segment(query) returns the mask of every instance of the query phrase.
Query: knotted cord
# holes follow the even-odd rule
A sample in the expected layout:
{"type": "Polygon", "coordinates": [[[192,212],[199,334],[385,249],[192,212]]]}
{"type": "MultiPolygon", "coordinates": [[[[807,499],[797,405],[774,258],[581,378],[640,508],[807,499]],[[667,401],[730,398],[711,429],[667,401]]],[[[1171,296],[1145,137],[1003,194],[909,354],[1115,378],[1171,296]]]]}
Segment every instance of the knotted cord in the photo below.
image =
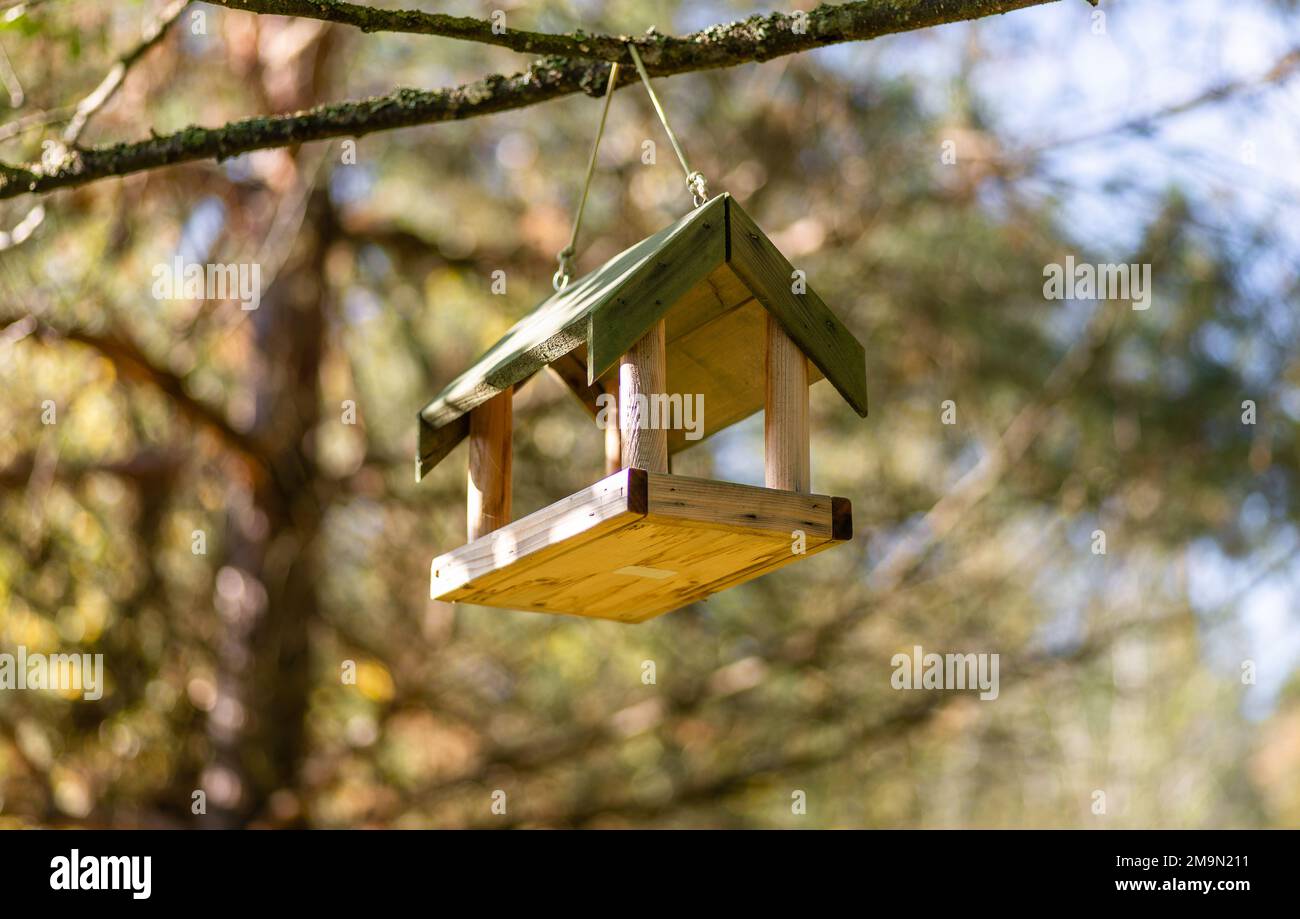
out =
{"type": "MultiPolygon", "coordinates": [[[[592,147],[586,174],[568,245],[557,254],[558,268],[552,279],[553,287],[557,292],[563,290],[570,281],[580,228],[612,97],[616,86],[619,69],[619,63],[612,63],[605,93],[605,97],[597,132],[592,147]]],[[[706,180],[700,172],[691,170],[676,136],[669,125],[667,117],[651,84],[649,76],[634,44],[628,43],[627,47],[637,70],[686,176],[687,188],[691,192],[694,207],[700,207],[708,198],[706,180]]]]}
{"type": "Polygon", "coordinates": [[[630,43],[627,46],[639,75],[646,89],[654,108],[662,123],[685,174],[688,189],[692,194],[694,207],[699,207],[708,199],[705,177],[697,171],[691,170],[676,136],[670,126],[667,117],[653,88],[640,56],[634,44],[630,43]]]}

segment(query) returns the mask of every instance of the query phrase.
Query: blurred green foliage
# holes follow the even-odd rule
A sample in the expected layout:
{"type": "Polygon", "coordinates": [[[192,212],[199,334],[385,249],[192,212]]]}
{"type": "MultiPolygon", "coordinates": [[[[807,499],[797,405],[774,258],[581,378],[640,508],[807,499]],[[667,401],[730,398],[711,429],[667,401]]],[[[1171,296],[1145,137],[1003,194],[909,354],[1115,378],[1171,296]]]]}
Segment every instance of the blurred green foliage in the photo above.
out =
{"type": "MultiPolygon", "coordinates": [[[[463,541],[464,446],[417,487],[412,476],[416,409],[549,291],[599,109],[591,98],[358,139],[352,165],[340,141],[164,170],[51,196],[35,238],[0,254],[0,428],[0,649],[104,653],[108,689],[96,703],[45,692],[0,692],[0,825],[559,826],[1288,826],[1300,819],[1300,688],[1294,678],[1268,713],[1246,718],[1238,662],[1257,656],[1236,595],[1210,609],[1197,600],[1195,566],[1289,571],[1295,546],[1297,419],[1282,408],[1299,383],[1293,298],[1246,283],[1242,266],[1284,254],[1275,227],[1261,221],[1226,238],[1197,190],[1170,186],[1146,205],[1135,246],[1079,234],[1072,213],[1001,140],[995,121],[962,82],[936,107],[931,74],[898,63],[954,51],[917,37],[661,81],[660,92],[696,168],[739,199],[867,347],[872,416],[862,422],[822,383],[812,393],[814,491],[852,497],[857,535],[851,544],[639,627],[428,602],[428,560],[463,541]],[[180,252],[191,262],[258,262],[269,285],[256,313],[227,302],[153,300],[151,271],[180,252]],[[1043,267],[1072,254],[1081,261],[1152,264],[1154,307],[1044,301],[1043,267]],[[1000,654],[1001,696],[892,690],[890,657],[913,648],[1000,654]],[[495,269],[507,272],[507,295],[490,294],[495,269]],[[940,423],[943,401],[956,402],[958,424],[940,423]],[[1240,423],[1245,399],[1258,404],[1258,423],[1240,423]],[[958,163],[940,161],[947,138],[957,138],[958,163]],[[495,789],[507,792],[507,814],[490,810],[495,789]],[[793,792],[806,791],[807,815],[792,813],[793,792]],[[43,401],[57,406],[57,424],[41,424],[43,401]]],[[[413,86],[443,86],[523,66],[505,50],[409,36],[374,35],[210,8],[203,36],[185,22],[142,63],[82,139],[92,144],[413,86]]],[[[642,93],[629,89],[615,99],[585,224],[579,267],[588,270],[688,208],[676,162],[642,93]]],[[[0,32],[28,98],[3,121],[72,103],[99,81],[155,4],[39,3],[0,32]]],[[[515,512],[522,515],[583,487],[601,474],[601,436],[558,381],[541,375],[516,397],[515,512]]],[[[506,6],[531,28],[684,31],[749,11],[620,2],[506,6]]],[[[682,454],[674,472],[761,481],[762,421],[757,417],[682,454]]],[[[53,124],[4,141],[0,159],[36,158],[53,124]]],[[[10,227],[34,202],[17,200],[0,213],[10,227]]]]}

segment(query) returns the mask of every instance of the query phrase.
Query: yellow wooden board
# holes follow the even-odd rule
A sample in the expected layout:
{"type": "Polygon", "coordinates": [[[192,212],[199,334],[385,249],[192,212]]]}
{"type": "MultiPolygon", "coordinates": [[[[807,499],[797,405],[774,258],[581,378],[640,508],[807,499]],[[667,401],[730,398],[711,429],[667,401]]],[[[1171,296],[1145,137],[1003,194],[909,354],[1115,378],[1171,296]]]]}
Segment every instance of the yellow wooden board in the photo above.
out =
{"type": "MultiPolygon", "coordinates": [[[[695,440],[689,439],[685,427],[670,427],[668,434],[669,451],[675,453],[762,410],[764,406],[765,349],[767,312],[753,297],[709,319],[670,343],[666,351],[668,392],[682,394],[684,398],[698,394],[703,396],[703,423],[695,440]]],[[[809,385],[823,379],[821,372],[810,363],[809,385]]]]}
{"type": "Polygon", "coordinates": [[[628,469],[436,559],[431,564],[431,598],[443,601],[638,622],[660,615],[851,539],[851,508],[847,499],[805,494],[628,469]],[[795,554],[795,530],[804,532],[805,552],[795,554]]]}
{"type": "MultiPolygon", "coordinates": [[[[683,399],[702,396],[704,413],[690,415],[696,430],[689,433],[683,423],[686,415],[674,415],[668,427],[669,453],[676,453],[764,409],[765,326],[768,313],[746,285],[727,264],[722,264],[688,291],[665,313],[667,378],[666,391],[683,399]]],[[[582,344],[550,366],[594,417],[597,411],[596,397],[600,394],[618,392],[617,367],[589,386],[587,382],[587,348],[582,344]]],[[[819,369],[809,362],[809,385],[825,378],[819,369]]]]}

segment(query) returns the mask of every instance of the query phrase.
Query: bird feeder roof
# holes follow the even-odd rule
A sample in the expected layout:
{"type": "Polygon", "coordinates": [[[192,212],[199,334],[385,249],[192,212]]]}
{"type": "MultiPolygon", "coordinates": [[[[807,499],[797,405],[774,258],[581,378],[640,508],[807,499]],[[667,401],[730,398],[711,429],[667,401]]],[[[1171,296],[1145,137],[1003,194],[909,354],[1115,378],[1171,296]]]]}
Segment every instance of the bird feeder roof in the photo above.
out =
{"type": "MultiPolygon", "coordinates": [[[[687,395],[703,394],[705,437],[763,409],[766,314],[772,314],[810,361],[810,383],[825,376],[861,417],[867,414],[864,348],[809,286],[803,294],[793,292],[794,268],[728,194],[711,200],[668,227],[638,243],[547,299],[512,327],[503,338],[421,410],[417,478],[427,473],[468,434],[470,410],[549,365],[594,414],[600,393],[616,391],[618,359],[660,319],[666,321],[667,391],[687,395]]],[[[669,450],[674,452],[690,445],[681,430],[669,431],[669,450]]]]}

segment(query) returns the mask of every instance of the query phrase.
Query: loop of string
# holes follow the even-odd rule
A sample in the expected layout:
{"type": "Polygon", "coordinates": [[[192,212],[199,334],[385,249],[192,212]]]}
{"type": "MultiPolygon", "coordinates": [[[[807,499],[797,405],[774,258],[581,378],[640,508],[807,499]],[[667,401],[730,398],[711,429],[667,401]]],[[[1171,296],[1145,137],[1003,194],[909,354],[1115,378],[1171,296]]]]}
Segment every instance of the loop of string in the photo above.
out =
{"type": "MultiPolygon", "coordinates": [[[[620,65],[616,62],[611,64],[600,121],[594,141],[570,239],[568,245],[557,254],[558,268],[552,279],[553,287],[557,292],[563,290],[570,281],[577,241],[610,104],[616,85],[620,65]]],[[[706,180],[700,172],[691,170],[676,136],[669,125],[667,117],[651,84],[649,76],[634,44],[628,43],[627,47],[640,77],[686,176],[687,187],[692,195],[693,206],[697,208],[708,200],[706,180]]]]}
{"type": "Polygon", "coordinates": [[[692,192],[693,205],[698,208],[708,199],[705,177],[699,172],[691,170],[676,136],[670,126],[666,115],[653,88],[640,56],[634,44],[629,43],[627,47],[656,112],[668,136],[685,174],[688,190],[692,192]]]}
{"type": "Polygon", "coordinates": [[[597,155],[619,71],[619,65],[616,61],[611,66],[604,102],[597,132],[593,144],[585,179],[570,238],[567,246],[559,252],[557,258],[559,266],[552,280],[554,289],[558,292],[566,287],[571,277],[572,264],[585,206],[597,159],[597,155]]]}

